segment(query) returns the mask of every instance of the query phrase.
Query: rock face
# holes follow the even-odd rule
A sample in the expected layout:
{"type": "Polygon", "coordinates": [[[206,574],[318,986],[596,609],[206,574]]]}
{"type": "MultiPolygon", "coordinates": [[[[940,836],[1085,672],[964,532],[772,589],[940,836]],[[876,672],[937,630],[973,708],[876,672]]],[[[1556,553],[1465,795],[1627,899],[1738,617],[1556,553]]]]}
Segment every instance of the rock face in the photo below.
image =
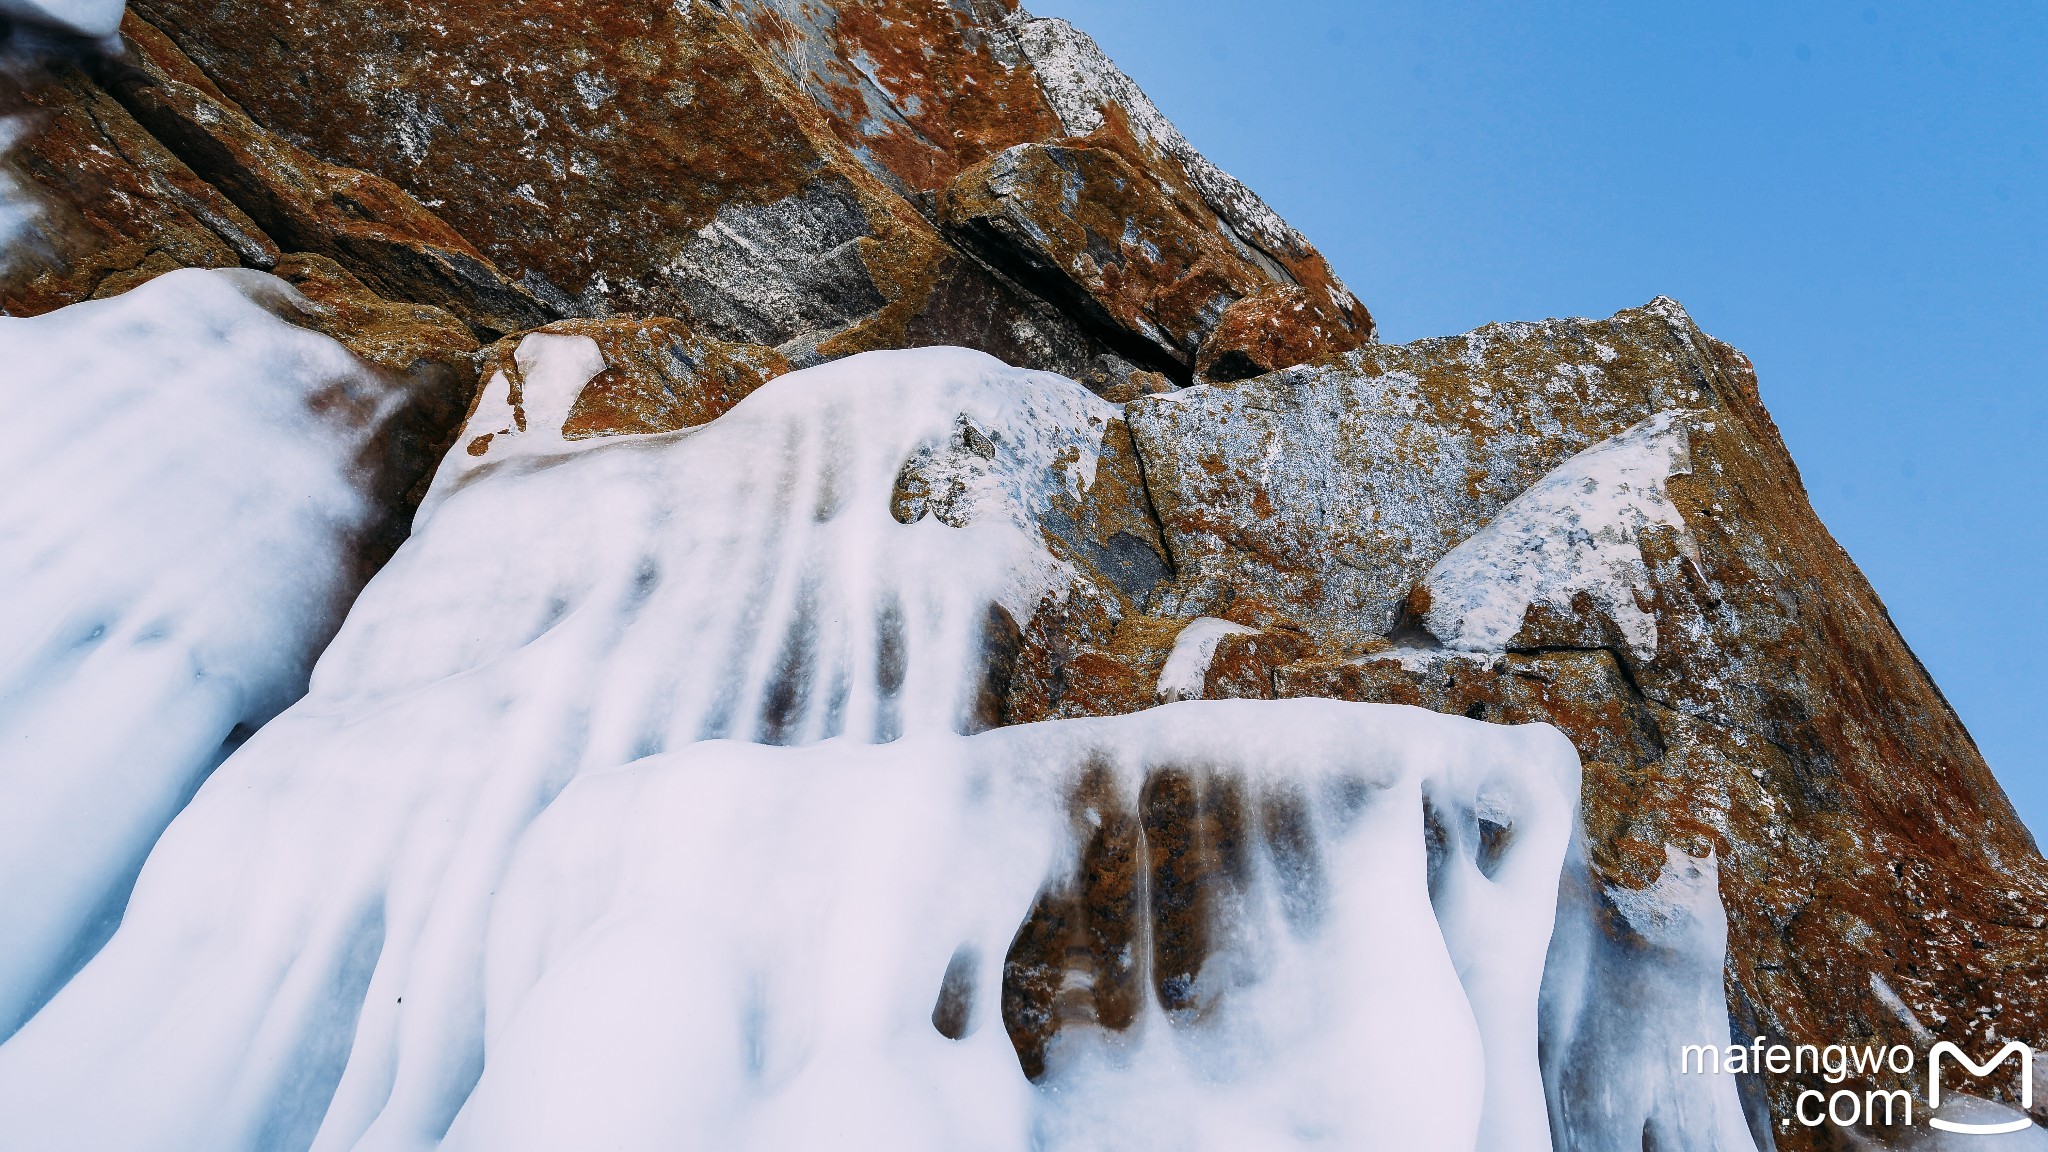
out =
{"type": "MultiPolygon", "coordinates": [[[[1898,635],[1873,591],[1814,516],[1744,360],[1662,299],[1608,320],[1489,326],[1462,337],[1356,350],[1334,361],[1137,401],[1125,413],[1175,574],[1147,606],[1154,617],[1222,616],[1259,629],[1218,641],[1204,682],[1208,696],[1315,696],[1400,702],[1502,722],[1550,721],[1575,739],[1586,765],[1584,832],[1594,874],[1613,903],[1654,884],[1671,848],[1716,859],[1729,923],[1728,994],[1738,1037],[1763,1033],[1795,1043],[1902,1043],[1940,1026],[1978,1048],[2048,1032],[2047,869],[1961,725],[1898,635]]],[[[1048,715],[1121,710],[1157,675],[1159,655],[1125,643],[1072,658],[1048,715]]],[[[1754,1084],[1784,1117],[1805,1080],[1788,1076],[1754,1084]]],[[[1881,1075],[1884,1088],[1920,1085],[1881,1075]]]]}
{"type": "MultiPolygon", "coordinates": [[[[484,476],[552,457],[702,428],[787,371],[874,350],[956,344],[1083,382],[1091,421],[1024,525],[1061,576],[976,601],[960,633],[964,728],[1137,712],[1171,699],[1317,697],[1404,704],[1500,723],[1550,722],[1572,739],[1584,763],[1581,843],[1594,922],[1616,956],[1664,948],[1639,913],[1651,894],[1713,876],[1727,920],[1726,1002],[1736,1032],[1800,1043],[2048,1042],[2048,870],[1966,734],[1860,574],[1814,516],[1745,361],[1664,298],[1608,319],[1506,324],[1397,347],[1376,344],[1373,320],[1307,240],[1194,148],[1084,34],[1000,0],[399,2],[139,0],[121,25],[119,56],[69,48],[0,73],[8,173],[34,204],[36,234],[0,264],[0,308],[22,317],[125,292],[179,267],[274,271],[304,297],[288,318],[333,337],[413,398],[379,435],[376,501],[390,513],[359,563],[374,568],[404,539],[410,511],[484,476]]],[[[1187,1015],[1212,903],[1230,901],[1230,847],[1254,821],[1225,778],[1177,770],[1103,805],[1077,872],[1019,930],[1006,1011],[1027,1071],[1067,1025],[1121,1030],[1146,996],[1187,1015]],[[1127,954],[1141,870],[1158,924],[1148,989],[1127,954]]],[[[872,486],[898,525],[967,529],[1023,467],[985,412],[929,416],[872,486]]],[[[792,624],[772,683],[735,733],[778,744],[838,731],[830,709],[791,686],[831,661],[792,624]]],[[[1759,1147],[1829,1147],[1821,1129],[1768,1130],[1813,1076],[1744,1080],[1759,1147]]],[[[806,492],[829,505],[839,433],[802,424],[806,492]]],[[[1600,1084],[1553,1082],[1552,1117],[1598,1109],[1600,1084]]],[[[872,662],[884,698],[905,657],[883,619],[872,662]]],[[[1288,816],[1266,814],[1259,834],[1284,845],[1288,816]]]]}

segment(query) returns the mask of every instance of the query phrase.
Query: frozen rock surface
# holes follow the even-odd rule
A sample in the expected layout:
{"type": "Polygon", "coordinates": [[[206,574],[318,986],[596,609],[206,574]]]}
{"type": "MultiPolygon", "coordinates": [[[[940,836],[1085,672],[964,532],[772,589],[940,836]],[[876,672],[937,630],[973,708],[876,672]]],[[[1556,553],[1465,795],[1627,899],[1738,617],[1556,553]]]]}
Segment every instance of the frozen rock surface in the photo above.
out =
{"type": "Polygon", "coordinates": [[[1688,470],[1684,414],[1665,411],[1569,459],[1511,502],[1485,527],[1436,562],[1420,584],[1428,604],[1421,623],[1448,647],[1472,651],[1500,651],[1512,646],[1530,609],[1538,604],[1567,614],[1582,595],[1593,613],[1610,618],[1633,656],[1644,662],[1654,658],[1658,647],[1656,619],[1642,605],[1652,594],[1640,539],[1652,527],[1671,530],[1678,549],[1697,564],[1697,550],[1664,490],[1670,475],[1688,470]]]}
{"type": "MultiPolygon", "coordinates": [[[[1339,702],[1226,702],[982,733],[977,686],[997,663],[986,621],[1080,594],[1094,575],[1061,559],[1038,521],[1089,487],[1111,408],[1072,382],[959,351],[872,354],[777,378],[707,425],[671,433],[564,441],[560,414],[604,359],[589,336],[536,334],[518,348],[530,416],[503,450],[449,454],[407,543],[358,600],[299,701],[229,756],[154,848],[116,935],[0,1052],[0,1143],[51,1149],[676,1146],[784,1148],[841,1133],[895,1147],[1223,1147],[1294,1142],[1456,1149],[1550,1147],[1537,1054],[1538,998],[1577,801],[1577,755],[1557,733],[1339,702]],[[931,510],[900,516],[903,462],[924,450],[931,510]]],[[[486,391],[467,432],[501,421],[486,391]]]]}
{"type": "MultiPolygon", "coordinates": [[[[702,1084],[584,1118],[635,1140],[691,1129],[759,1147],[810,1122],[791,1100],[872,1110],[902,1084],[801,1053],[891,1049],[894,1022],[744,980],[750,959],[701,936],[661,964],[739,983],[683,1003],[590,940],[613,997],[529,967],[575,940],[523,941],[510,985],[490,926],[499,893],[578,935],[612,921],[648,957],[679,946],[657,907],[530,886],[590,881],[576,848],[749,947],[838,954],[849,929],[730,906],[716,884],[631,870],[721,856],[732,893],[836,885],[840,861],[905,888],[845,897],[937,950],[899,902],[939,873],[1008,893],[1008,868],[947,844],[1012,842],[1042,874],[992,979],[996,936],[954,939],[938,976],[839,965],[818,979],[885,1003],[936,996],[915,1043],[975,1055],[905,1143],[965,1141],[946,1109],[985,1106],[1039,1146],[1170,1141],[1196,1122],[1261,1146],[1277,1131],[1351,1144],[1359,1114],[1315,1102],[1323,1074],[1247,1056],[1296,1009],[1256,991],[1341,943],[1302,935],[1301,844],[1338,845],[1339,802],[1309,785],[1349,770],[1308,746],[1346,711],[1173,707],[1223,758],[1160,759],[1177,738],[1164,721],[983,730],[1149,711],[1168,699],[1392,702],[1465,717],[1399,748],[1426,781],[1424,745],[1486,723],[1555,725],[1576,746],[1585,777],[1539,1002],[1523,995],[1531,924],[1491,942],[1485,887],[1436,872],[1433,926],[1397,917],[1402,941],[1441,939],[1481,1033],[1541,1003],[1542,1075],[1487,1040],[1485,1086],[1444,1078],[1442,1120],[1486,1148],[1536,1146],[1534,1092],[1559,1148],[1837,1147],[1880,1134],[1775,1128],[1811,1075],[1673,1081],[1654,1062],[1671,1044],[1766,1034],[1793,1043],[2048,1040],[2048,869],[1947,704],[1808,505],[1745,361],[1664,298],[1606,319],[1503,324],[1392,348],[1309,242],[1203,157],[1082,31],[998,0],[624,4],[603,0],[140,0],[133,8],[0,0],[0,305],[9,339],[60,340],[83,382],[24,389],[0,511],[44,543],[1,548],[2,731],[40,733],[26,760],[0,751],[0,968],[0,1030],[49,1002],[0,1053],[1,1121],[139,1145],[424,1148],[449,1131],[480,1144],[541,1140],[534,1078],[561,1075],[602,1096],[700,1058],[786,1097],[710,1117],[702,1084]],[[70,664],[51,656],[51,606],[100,580],[217,630],[176,632],[202,687],[117,666],[103,637],[70,664]],[[600,1000],[649,1029],[696,1011],[716,1024],[614,1055],[575,1017],[600,1000]],[[549,1004],[589,1068],[648,1059],[616,1082],[562,1068],[508,997],[549,1004]],[[115,941],[92,962],[163,822],[254,727],[157,848],[115,941]],[[912,803],[949,840],[855,843],[859,820],[894,829],[912,803]],[[610,828],[639,803],[702,843],[610,828]],[[362,582],[381,566],[296,705],[309,662],[362,582]],[[1066,830],[1025,845],[982,804],[1066,830]],[[1003,783],[1002,800],[949,793],[959,775],[1003,783]],[[274,318],[219,294],[231,282],[262,296],[274,318]],[[1303,756],[1269,773],[1261,740],[1303,756]]],[[[1426,859],[1502,848],[1496,800],[1425,787],[1426,859]]],[[[1358,1039],[1335,991],[1314,1036],[1358,1039]]],[[[1376,835],[1364,875],[1407,859],[1376,835]]],[[[1855,1089],[1922,1087],[1886,1072],[1855,1089]]]]}

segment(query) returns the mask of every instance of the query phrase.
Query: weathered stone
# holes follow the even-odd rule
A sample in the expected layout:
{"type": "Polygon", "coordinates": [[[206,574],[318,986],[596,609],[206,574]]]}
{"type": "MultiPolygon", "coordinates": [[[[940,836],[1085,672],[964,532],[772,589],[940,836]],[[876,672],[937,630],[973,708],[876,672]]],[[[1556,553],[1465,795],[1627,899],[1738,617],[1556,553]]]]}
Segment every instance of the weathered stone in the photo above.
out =
{"type": "Polygon", "coordinates": [[[1051,139],[1065,134],[1005,23],[1015,12],[1014,0],[975,0],[961,5],[892,0],[834,6],[775,0],[741,0],[733,9],[817,105],[827,110],[830,128],[870,171],[904,192],[940,190],[960,170],[1017,141],[1051,139]]]}
{"type": "Polygon", "coordinates": [[[1226,382],[1256,376],[1351,350],[1368,342],[1368,334],[1332,323],[1314,304],[1308,293],[1297,286],[1271,288],[1229,306],[1199,348],[1195,365],[1197,379],[1206,382],[1226,382]]]}
{"type": "MultiPolygon", "coordinates": [[[[642,320],[562,320],[534,330],[542,334],[587,337],[595,341],[607,366],[581,388],[560,430],[563,440],[668,432],[701,425],[716,418],[768,380],[789,370],[788,361],[770,347],[727,343],[698,335],[687,322],[661,317],[642,320]]],[[[481,353],[479,377],[486,380],[501,372],[508,377],[514,397],[520,392],[521,371],[514,353],[527,332],[495,342],[481,353]]]]}
{"type": "Polygon", "coordinates": [[[1068,136],[1087,137],[1108,125],[1119,126],[1138,146],[1166,158],[1224,225],[1227,238],[1281,269],[1280,281],[1298,284],[1310,295],[1310,307],[1340,319],[1340,327],[1352,327],[1370,341],[1375,331],[1372,319],[1302,234],[1285,223],[1258,195],[1198,152],[1126,74],[1116,67],[1089,37],[1063,20],[1034,18],[1019,10],[1005,22],[1022,52],[1037,71],[1039,82],[1068,136]]]}
{"type": "MultiPolygon", "coordinates": [[[[1119,116],[1093,134],[1052,144],[1018,144],[960,175],[941,200],[941,214],[949,226],[997,266],[1086,319],[1124,356],[1186,378],[1199,348],[1230,306],[1278,285],[1293,285],[1289,273],[1263,254],[1239,241],[1166,157],[1137,144],[1119,116]]],[[[1371,333],[1370,318],[1319,306],[1308,292],[1296,298],[1318,323],[1363,342],[1371,333]]]]}
{"type": "Polygon", "coordinates": [[[31,232],[10,256],[11,266],[0,267],[0,308],[13,315],[35,315],[84,299],[115,294],[178,267],[272,267],[278,256],[277,246],[237,207],[162,146],[76,64],[60,60],[0,73],[0,118],[17,116],[26,133],[5,160],[38,213],[31,232]]]}
{"type": "Polygon", "coordinates": [[[1386,636],[1406,595],[1429,565],[1550,468],[1575,452],[1657,411],[1708,404],[1706,375],[1659,305],[1608,320],[1489,325],[1470,334],[1397,346],[1367,345],[1332,362],[1135,401],[1126,410],[1177,579],[1158,602],[1164,615],[1213,614],[1239,597],[1256,597],[1309,626],[1318,636],[1357,645],[1386,636]]]}
{"type": "Polygon", "coordinates": [[[509,279],[444,222],[391,183],[369,173],[325,163],[254,123],[161,33],[131,14],[121,28],[128,55],[101,68],[107,87],[152,134],[247,213],[285,248],[329,255],[386,298],[432,304],[455,313],[479,331],[493,335],[546,322],[553,314],[534,296],[509,279]]]}
{"type": "MultiPolygon", "coordinates": [[[[766,0],[728,6],[486,5],[260,6],[229,21],[202,0],[142,0],[130,34],[145,20],[176,46],[149,57],[123,96],[290,247],[330,253],[384,295],[445,305],[488,334],[531,326],[536,299],[557,314],[687,316],[706,337],[778,346],[795,366],[871,349],[949,342],[1111,387],[1128,377],[1132,355],[1119,336],[1046,303],[999,268],[957,251],[930,224],[931,198],[962,170],[1013,144],[1055,139],[1065,133],[1023,45],[1030,22],[1004,3],[823,6],[766,0]]],[[[1216,246],[1272,273],[1249,287],[1298,281],[1331,302],[1340,327],[1371,322],[1291,229],[1261,225],[1274,257],[1216,218],[1186,175],[1197,155],[1133,143],[1164,182],[1211,222],[1216,246]]],[[[1127,79],[1099,58],[1076,83],[1109,92],[1109,110],[1143,102],[1127,79]]],[[[1153,108],[1143,140],[1180,141],[1153,108]]],[[[1175,353],[1183,379],[1199,336],[1175,353]]],[[[1242,188],[1200,164],[1216,189],[1242,188]]]]}
{"type": "MultiPolygon", "coordinates": [[[[1255,637],[1229,636],[1209,668],[1208,691],[1406,702],[1499,722],[1551,721],[1574,738],[1586,763],[1584,826],[1595,879],[1610,892],[1637,890],[1654,881],[1670,847],[1719,858],[1720,893],[1729,917],[1729,1002],[1740,1031],[1807,1043],[1913,1043],[1913,1028],[1874,983],[1969,1047],[2048,1034],[2048,870],[1953,713],[1900,638],[1872,590],[1815,518],[1743,357],[1699,331],[1676,305],[1662,300],[1607,320],[1489,326],[1462,337],[1356,350],[1336,361],[1134,402],[1126,412],[1177,577],[1154,596],[1151,611],[1182,618],[1252,599],[1295,618],[1325,653],[1289,663],[1255,637]],[[1671,473],[1648,485],[1627,469],[1612,472],[1646,511],[1619,527],[1557,503],[1576,492],[1591,501],[1616,481],[1578,481],[1567,460],[1594,445],[1648,448],[1655,436],[1671,473]],[[1575,548],[1613,588],[1562,578],[1542,564],[1575,563],[1575,548]],[[1521,523],[1520,552],[1487,551],[1475,538],[1491,521],[1496,537],[1521,523]],[[1487,601],[1446,601],[1459,563],[1487,601]],[[1482,627],[1457,611],[1502,612],[1501,595],[1516,614],[1482,627]],[[1513,503],[1552,474],[1552,504],[1513,503]]],[[[1805,1079],[1769,1076],[1767,1095],[1784,1116],[1805,1079]]]]}

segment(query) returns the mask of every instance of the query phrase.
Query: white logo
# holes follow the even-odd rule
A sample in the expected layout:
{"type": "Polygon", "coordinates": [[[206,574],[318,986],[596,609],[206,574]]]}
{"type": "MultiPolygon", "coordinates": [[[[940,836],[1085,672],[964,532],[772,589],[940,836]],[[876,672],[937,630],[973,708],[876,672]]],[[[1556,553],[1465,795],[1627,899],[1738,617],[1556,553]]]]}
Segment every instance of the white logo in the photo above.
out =
{"type": "MultiPolygon", "coordinates": [[[[1947,1053],[1977,1077],[1987,1076],[2010,1055],[2017,1053],[2019,1057],[2021,1107],[2024,1112],[2032,1109],[2032,1048],[2018,1041],[2010,1041],[1990,1059],[1981,1065],[1974,1061],[1952,1042],[1943,1041],[1933,1046],[1929,1053],[1929,1105],[1938,1109],[1941,1101],[1941,1057],[1947,1053]]],[[[2027,1116],[2009,1122],[1992,1124],[1969,1124],[1931,1117],[1929,1123],[1935,1128],[1956,1133],[1993,1135],[2021,1131],[2033,1123],[2027,1116]]]]}

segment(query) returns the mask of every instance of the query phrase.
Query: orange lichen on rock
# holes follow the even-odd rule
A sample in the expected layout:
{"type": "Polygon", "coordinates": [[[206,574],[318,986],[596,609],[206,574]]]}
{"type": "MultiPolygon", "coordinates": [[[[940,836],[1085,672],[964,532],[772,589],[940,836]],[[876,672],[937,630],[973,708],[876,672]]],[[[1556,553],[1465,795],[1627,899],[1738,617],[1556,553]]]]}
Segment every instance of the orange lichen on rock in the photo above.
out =
{"type": "Polygon", "coordinates": [[[1201,346],[1194,366],[1198,380],[1224,382],[1252,377],[1348,351],[1369,342],[1367,333],[1335,323],[1316,307],[1310,293],[1297,286],[1283,286],[1266,290],[1228,306],[1201,346]]]}
{"type": "Polygon", "coordinates": [[[390,182],[370,173],[323,162],[253,122],[161,33],[133,14],[124,19],[122,33],[129,55],[103,67],[108,86],[142,124],[288,249],[329,255],[383,296],[438,305],[456,314],[481,332],[497,334],[545,322],[552,314],[544,304],[497,269],[449,225],[390,182]]]}

